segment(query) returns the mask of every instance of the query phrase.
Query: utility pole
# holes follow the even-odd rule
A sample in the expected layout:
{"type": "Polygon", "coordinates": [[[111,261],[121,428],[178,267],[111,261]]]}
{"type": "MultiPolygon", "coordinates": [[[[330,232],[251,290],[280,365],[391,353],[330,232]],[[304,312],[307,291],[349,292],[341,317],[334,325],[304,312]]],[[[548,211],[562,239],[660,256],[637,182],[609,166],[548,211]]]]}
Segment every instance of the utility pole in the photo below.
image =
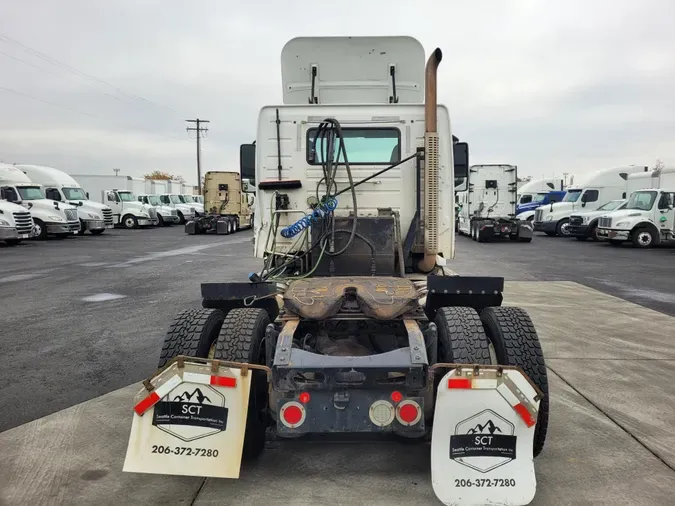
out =
{"type": "Polygon", "coordinates": [[[119,168],[114,168],[113,171],[114,171],[116,176],[117,176],[120,170],[119,168]]]}
{"type": "Polygon", "coordinates": [[[188,133],[192,131],[196,131],[197,159],[198,190],[200,196],[202,195],[201,176],[201,170],[200,153],[201,149],[200,144],[200,140],[202,136],[202,133],[206,133],[208,131],[208,127],[202,127],[201,125],[205,123],[209,123],[209,120],[205,120],[197,118],[193,120],[186,120],[186,122],[196,124],[196,127],[187,127],[186,130],[188,133]]]}

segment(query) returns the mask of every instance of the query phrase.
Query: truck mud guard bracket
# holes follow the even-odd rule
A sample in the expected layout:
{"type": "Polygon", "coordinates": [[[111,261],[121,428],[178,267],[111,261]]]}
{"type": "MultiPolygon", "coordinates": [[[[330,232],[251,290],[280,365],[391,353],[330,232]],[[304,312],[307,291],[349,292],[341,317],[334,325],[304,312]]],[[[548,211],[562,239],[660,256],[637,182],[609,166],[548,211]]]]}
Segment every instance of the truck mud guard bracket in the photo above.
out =
{"type": "Polygon", "coordinates": [[[276,284],[267,282],[257,283],[233,282],[231,283],[201,283],[202,303],[202,307],[216,309],[220,309],[226,312],[235,308],[251,307],[265,309],[269,314],[271,320],[275,320],[279,312],[279,307],[275,297],[277,290],[276,284]]]}
{"type": "Polygon", "coordinates": [[[433,313],[438,309],[442,307],[460,306],[471,307],[479,311],[487,307],[500,306],[503,300],[504,278],[500,277],[447,276],[435,276],[427,276],[427,296],[425,306],[427,313],[433,313]]]}

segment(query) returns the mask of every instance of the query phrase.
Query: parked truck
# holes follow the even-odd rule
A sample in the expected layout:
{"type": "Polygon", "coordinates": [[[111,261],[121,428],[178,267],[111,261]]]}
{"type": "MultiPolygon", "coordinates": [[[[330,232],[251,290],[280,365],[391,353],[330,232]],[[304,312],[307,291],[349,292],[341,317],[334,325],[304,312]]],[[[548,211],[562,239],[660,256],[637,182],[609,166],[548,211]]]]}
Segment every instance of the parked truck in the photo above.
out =
{"type": "Polygon", "coordinates": [[[133,191],[134,181],[132,177],[128,176],[90,175],[82,174],[70,174],[79,181],[86,192],[87,197],[93,200],[109,206],[113,214],[113,222],[115,226],[120,226],[128,229],[154,226],[158,224],[157,211],[153,206],[139,202],[133,191]]]}
{"type": "Polygon", "coordinates": [[[159,195],[166,191],[166,182],[163,180],[144,179],[142,188],[137,195],[137,200],[144,204],[154,207],[157,212],[158,226],[168,226],[172,224],[176,224],[180,222],[178,215],[177,210],[169,206],[162,204],[159,195]]]}
{"type": "Polygon", "coordinates": [[[518,189],[518,201],[516,211],[516,215],[519,220],[526,220],[533,221],[535,212],[538,207],[549,204],[562,201],[566,193],[564,189],[563,181],[550,178],[531,181],[526,183],[518,189]]]}
{"type": "Polygon", "coordinates": [[[457,200],[460,210],[458,225],[460,233],[470,235],[473,240],[483,242],[498,238],[507,238],[529,243],[532,239],[532,225],[526,220],[518,220],[516,214],[517,167],[513,165],[503,164],[475,165],[469,168],[468,183],[468,190],[461,192],[457,192],[457,200]]]}
{"type": "Polygon", "coordinates": [[[24,240],[31,239],[34,235],[34,224],[30,213],[23,206],[0,199],[0,241],[4,241],[8,245],[13,246],[18,244],[24,240]]]}
{"type": "Polygon", "coordinates": [[[44,166],[19,164],[15,165],[21,170],[34,182],[43,185],[46,198],[76,206],[80,227],[80,233],[84,234],[87,230],[93,235],[100,235],[106,230],[114,227],[112,210],[109,206],[90,200],[84,190],[76,180],[66,173],[56,168],[44,166]]]}
{"type": "Polygon", "coordinates": [[[32,217],[35,237],[42,240],[50,235],[61,238],[79,233],[80,227],[77,210],[75,206],[47,198],[41,185],[32,181],[22,170],[13,165],[0,163],[0,199],[22,206],[29,211],[32,217]]]}
{"type": "Polygon", "coordinates": [[[614,245],[619,245],[625,242],[632,242],[634,246],[641,248],[647,248],[663,244],[672,244],[675,240],[675,167],[665,167],[650,172],[630,175],[627,179],[627,188],[630,193],[627,203],[623,209],[606,214],[598,219],[598,237],[614,245]]]}
{"type": "MultiPolygon", "coordinates": [[[[254,250],[261,269],[248,277],[255,282],[212,282],[201,284],[201,307],[186,307],[171,321],[159,356],[158,369],[129,400],[131,422],[124,471],[239,478],[242,458],[256,458],[266,449],[266,440],[296,440],[301,437],[357,438],[390,436],[423,445],[429,452],[430,483],[442,504],[527,504],[534,499],[537,484],[534,461],[544,448],[549,418],[549,391],[545,359],[533,321],[523,308],[502,306],[504,277],[450,275],[444,266],[454,258],[454,176],[466,175],[467,164],[456,166],[449,110],[436,102],[437,70],[443,55],[437,47],[425,62],[424,46],[411,37],[304,37],[290,41],[281,53],[283,103],[260,108],[255,145],[242,146],[240,153],[253,151],[253,166],[256,184],[254,250]],[[187,415],[187,428],[171,418],[182,407],[201,416],[187,415]],[[193,464],[202,451],[208,463],[193,464]],[[179,438],[183,451],[173,452],[179,438]]],[[[206,194],[207,209],[224,214],[230,182],[220,182],[213,176],[216,192],[206,194]]],[[[515,215],[515,184],[510,204],[515,215]]]]}
{"type": "Polygon", "coordinates": [[[213,232],[217,234],[225,235],[237,232],[241,228],[252,228],[254,221],[253,206],[255,202],[254,191],[248,180],[242,180],[240,173],[223,171],[211,171],[206,173],[204,186],[205,214],[196,218],[186,224],[185,231],[190,235],[213,232]]]}
{"type": "Polygon", "coordinates": [[[600,217],[605,215],[610,212],[626,208],[627,200],[622,199],[612,200],[599,207],[595,210],[578,212],[571,215],[568,227],[569,235],[580,241],[584,241],[590,238],[596,241],[599,240],[598,235],[598,221],[600,217]]]}
{"type": "Polygon", "coordinates": [[[181,197],[181,195],[177,193],[163,193],[159,195],[162,205],[175,209],[179,218],[179,223],[184,224],[194,219],[196,215],[196,208],[192,205],[185,204],[181,197]]]}
{"type": "Polygon", "coordinates": [[[578,212],[594,210],[611,200],[626,199],[626,180],[630,174],[648,171],[646,166],[631,165],[629,166],[601,169],[595,172],[588,174],[566,188],[566,194],[562,201],[537,208],[533,222],[535,231],[539,231],[551,236],[570,237],[569,224],[571,215],[578,212]]]}

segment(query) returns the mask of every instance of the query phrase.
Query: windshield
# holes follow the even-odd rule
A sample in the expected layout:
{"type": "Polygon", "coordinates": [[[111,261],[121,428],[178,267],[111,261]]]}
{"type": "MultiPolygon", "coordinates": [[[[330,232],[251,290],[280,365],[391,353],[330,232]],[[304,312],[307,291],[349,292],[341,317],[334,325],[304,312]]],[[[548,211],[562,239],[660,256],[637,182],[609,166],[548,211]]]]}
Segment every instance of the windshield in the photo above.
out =
{"type": "Polygon", "coordinates": [[[156,206],[160,206],[161,204],[158,196],[154,195],[148,195],[147,198],[150,205],[156,206]]]}
{"type": "Polygon", "coordinates": [[[35,187],[19,187],[17,188],[20,195],[20,200],[36,200],[45,199],[45,196],[40,186],[35,187]]]}
{"type": "Polygon", "coordinates": [[[548,195],[548,193],[540,193],[535,196],[533,201],[536,202],[543,202],[546,198],[548,195]]]}
{"type": "Polygon", "coordinates": [[[651,209],[656,199],[657,195],[657,191],[638,191],[631,194],[625,209],[645,210],[644,211],[652,210],[651,209]]]}
{"type": "Polygon", "coordinates": [[[178,195],[170,195],[170,201],[175,204],[178,204],[183,203],[178,195]]]}
{"type": "Polygon", "coordinates": [[[191,196],[187,195],[184,195],[182,196],[185,203],[192,203],[196,202],[194,200],[191,196]]]}
{"type": "Polygon", "coordinates": [[[121,201],[125,202],[129,202],[137,200],[133,193],[131,192],[118,192],[121,201]]]}
{"type": "Polygon", "coordinates": [[[599,207],[598,210],[616,210],[622,203],[622,201],[611,201],[599,207]]]}
{"type": "Polygon", "coordinates": [[[87,200],[86,193],[80,188],[61,188],[67,200],[87,200]]]}
{"type": "Polygon", "coordinates": [[[581,189],[577,189],[579,190],[568,190],[568,191],[562,201],[563,202],[576,202],[579,198],[583,190],[581,189]]]}

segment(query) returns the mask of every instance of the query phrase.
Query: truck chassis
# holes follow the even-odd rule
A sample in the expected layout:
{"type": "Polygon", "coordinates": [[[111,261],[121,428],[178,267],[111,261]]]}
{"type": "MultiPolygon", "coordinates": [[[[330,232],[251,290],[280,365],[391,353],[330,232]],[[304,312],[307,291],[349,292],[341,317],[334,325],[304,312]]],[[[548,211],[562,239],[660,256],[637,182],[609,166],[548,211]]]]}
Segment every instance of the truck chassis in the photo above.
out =
{"type": "Polygon", "coordinates": [[[513,241],[526,242],[532,242],[533,230],[532,223],[527,220],[520,220],[513,218],[493,217],[495,218],[483,218],[473,217],[470,222],[470,236],[474,241],[481,242],[488,242],[494,239],[509,239],[513,241]]]}

